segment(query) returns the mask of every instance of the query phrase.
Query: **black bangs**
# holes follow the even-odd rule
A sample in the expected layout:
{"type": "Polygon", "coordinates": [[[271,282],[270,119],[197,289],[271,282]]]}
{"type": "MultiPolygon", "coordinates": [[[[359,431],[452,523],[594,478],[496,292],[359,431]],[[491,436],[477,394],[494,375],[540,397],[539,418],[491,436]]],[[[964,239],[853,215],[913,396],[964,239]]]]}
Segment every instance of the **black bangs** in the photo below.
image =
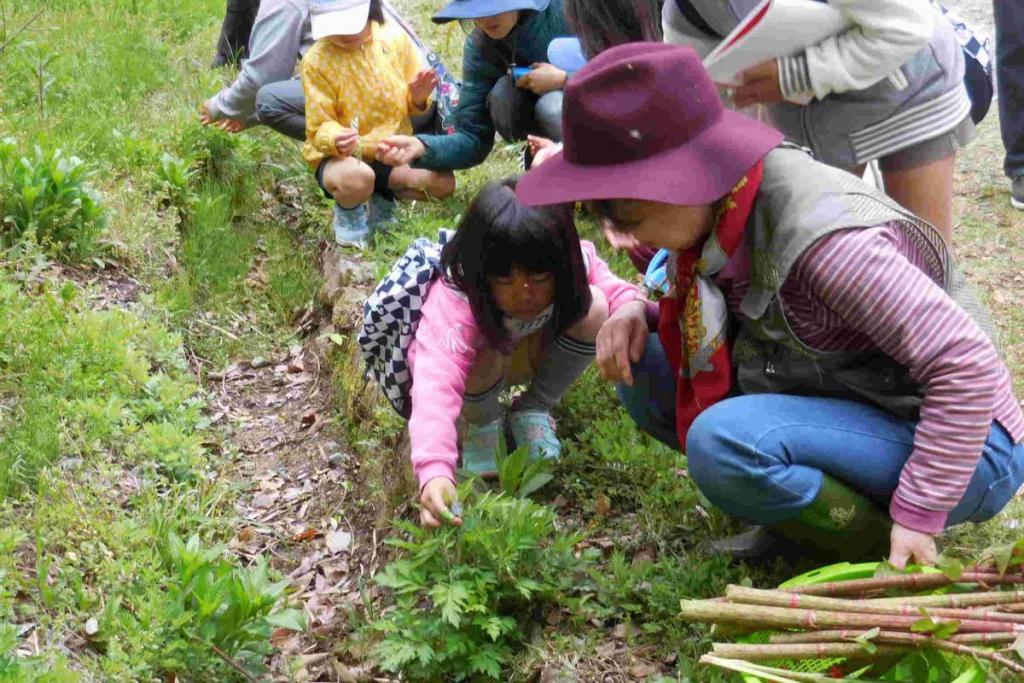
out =
{"type": "Polygon", "coordinates": [[[502,277],[510,275],[515,268],[532,273],[553,273],[559,270],[564,259],[559,239],[553,239],[558,233],[556,217],[548,210],[535,210],[513,201],[508,210],[495,217],[497,221],[486,232],[482,245],[482,267],[488,277],[502,277]]]}
{"type": "Polygon", "coordinates": [[[501,311],[497,307],[491,294],[489,278],[508,276],[516,268],[532,273],[551,273],[555,281],[554,322],[557,332],[562,332],[587,314],[591,300],[585,265],[570,206],[526,207],[515,199],[516,178],[492,181],[484,186],[469,205],[455,235],[442,251],[441,266],[445,281],[461,291],[467,296],[476,319],[489,343],[496,349],[506,350],[508,340],[501,311]]]}

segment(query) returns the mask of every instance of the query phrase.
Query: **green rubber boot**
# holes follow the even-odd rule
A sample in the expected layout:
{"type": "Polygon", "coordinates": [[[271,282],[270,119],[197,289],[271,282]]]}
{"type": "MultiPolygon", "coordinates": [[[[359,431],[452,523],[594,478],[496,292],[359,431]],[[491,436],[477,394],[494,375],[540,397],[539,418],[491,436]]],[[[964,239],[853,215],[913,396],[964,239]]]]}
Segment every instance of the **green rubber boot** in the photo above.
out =
{"type": "Polygon", "coordinates": [[[793,519],[773,524],[774,530],[809,550],[818,550],[835,561],[876,560],[883,559],[888,549],[891,520],[875,503],[838,480],[826,474],[817,497],[793,519]]]}

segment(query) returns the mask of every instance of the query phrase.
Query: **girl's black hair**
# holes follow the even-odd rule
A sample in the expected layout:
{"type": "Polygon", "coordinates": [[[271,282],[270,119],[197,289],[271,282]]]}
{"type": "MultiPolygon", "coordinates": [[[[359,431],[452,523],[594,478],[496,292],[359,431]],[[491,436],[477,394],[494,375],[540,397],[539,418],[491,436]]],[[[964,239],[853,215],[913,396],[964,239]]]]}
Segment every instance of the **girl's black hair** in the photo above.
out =
{"type": "Polygon", "coordinates": [[[630,42],[662,42],[661,0],[564,0],[564,12],[569,26],[578,37],[585,55],[590,58],[611,47],[630,42]]]}
{"type": "Polygon", "coordinates": [[[385,24],[385,18],[382,4],[382,0],[370,0],[370,3],[368,17],[368,21],[373,21],[380,25],[385,24]]]}
{"type": "Polygon", "coordinates": [[[440,263],[444,281],[467,295],[475,319],[491,347],[508,352],[511,341],[504,326],[504,318],[493,297],[489,278],[510,276],[514,267],[530,273],[551,273],[554,278],[553,324],[556,332],[562,332],[586,316],[591,304],[591,295],[578,234],[575,227],[570,206],[528,207],[518,202],[515,196],[516,178],[508,178],[488,183],[480,190],[467,209],[453,238],[443,249],[440,263]]]}

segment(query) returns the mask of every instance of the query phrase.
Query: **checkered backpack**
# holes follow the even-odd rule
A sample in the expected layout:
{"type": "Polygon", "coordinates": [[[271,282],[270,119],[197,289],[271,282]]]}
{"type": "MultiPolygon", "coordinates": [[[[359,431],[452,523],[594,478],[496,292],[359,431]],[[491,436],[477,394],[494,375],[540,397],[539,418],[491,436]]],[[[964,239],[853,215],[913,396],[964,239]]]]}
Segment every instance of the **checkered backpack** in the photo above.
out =
{"type": "Polygon", "coordinates": [[[424,238],[416,239],[377,286],[364,304],[363,313],[363,326],[357,338],[362,357],[367,366],[367,373],[377,381],[390,403],[401,416],[407,419],[411,412],[409,393],[412,380],[408,364],[408,351],[415,334],[430,283],[439,275],[441,249],[450,239],[451,231],[441,229],[437,243],[424,238]]]}
{"type": "Polygon", "coordinates": [[[972,122],[979,124],[988,112],[994,93],[994,88],[992,79],[993,63],[989,47],[989,41],[980,39],[958,13],[937,0],[931,0],[931,4],[949,21],[953,28],[965,58],[965,73],[964,82],[972,105],[971,114],[972,122]]]}

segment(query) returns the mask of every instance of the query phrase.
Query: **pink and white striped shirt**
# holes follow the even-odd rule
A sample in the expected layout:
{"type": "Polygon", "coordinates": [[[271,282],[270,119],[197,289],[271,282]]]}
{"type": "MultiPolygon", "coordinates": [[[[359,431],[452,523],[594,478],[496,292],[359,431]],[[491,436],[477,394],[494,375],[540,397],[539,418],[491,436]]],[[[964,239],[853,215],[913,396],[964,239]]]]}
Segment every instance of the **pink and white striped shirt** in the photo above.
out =
{"type": "MultiPolygon", "coordinates": [[[[898,225],[890,224],[872,228],[837,231],[821,239],[798,258],[781,289],[781,302],[794,334],[808,346],[823,351],[879,349],[909,369],[911,377],[925,388],[911,456],[901,472],[900,482],[890,501],[890,515],[898,524],[923,532],[934,533],[943,530],[947,516],[960,500],[971,479],[994,420],[1001,424],[1017,444],[1024,439],[1024,416],[1012,390],[1010,374],[990,340],[966,312],[951,299],[940,286],[942,275],[898,225]]],[[[739,303],[749,286],[749,265],[734,262],[721,274],[732,281],[725,287],[730,308],[739,315],[739,303]]]]}

